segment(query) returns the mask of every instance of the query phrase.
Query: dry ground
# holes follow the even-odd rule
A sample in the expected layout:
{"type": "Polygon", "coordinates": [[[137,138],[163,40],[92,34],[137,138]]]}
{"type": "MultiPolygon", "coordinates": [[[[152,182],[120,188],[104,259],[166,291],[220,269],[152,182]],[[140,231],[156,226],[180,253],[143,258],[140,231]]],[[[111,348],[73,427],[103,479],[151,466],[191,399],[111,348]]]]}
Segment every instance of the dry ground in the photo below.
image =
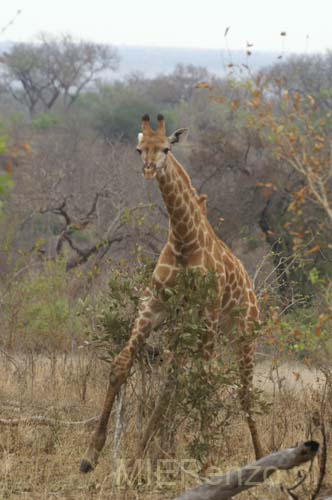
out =
{"type": "MultiPolygon", "coordinates": [[[[112,499],[167,500],[197,482],[190,472],[196,463],[182,461],[189,458],[184,453],[184,443],[188,436],[184,432],[178,440],[175,460],[158,450],[158,442],[152,445],[150,458],[143,463],[144,481],[139,484],[125,484],[125,462],[118,462],[121,466],[115,474],[113,446],[115,411],[108,442],[95,471],[85,476],[78,472],[79,460],[86,446],[93,424],[66,426],[64,422],[81,421],[97,415],[103,399],[107,368],[88,353],[82,352],[74,356],[67,355],[49,359],[44,356],[15,356],[11,358],[1,355],[0,417],[14,419],[19,417],[40,415],[58,420],[45,426],[35,422],[16,425],[5,425],[4,420],[0,428],[0,499],[21,500],[82,499],[112,499]],[[167,476],[166,469],[176,470],[178,474],[167,476]]],[[[265,359],[257,368],[256,381],[271,404],[267,414],[258,416],[260,430],[266,449],[287,447],[307,439],[321,439],[319,428],[319,415],[325,379],[320,373],[300,365],[283,365],[273,370],[270,359],[265,359]]],[[[246,424],[242,416],[238,415],[233,418],[231,429],[225,435],[225,442],[218,452],[214,462],[221,473],[254,459],[246,424]]],[[[123,435],[117,458],[133,457],[133,444],[139,431],[139,422],[129,400],[135,395],[135,381],[132,381],[126,395],[125,406],[127,427],[123,435]]],[[[296,471],[275,476],[264,485],[238,497],[244,499],[281,499],[290,498],[280,491],[280,483],[291,486],[296,481],[296,471]]],[[[316,460],[300,493],[300,499],[309,499],[318,475],[318,464],[316,460]]]]}

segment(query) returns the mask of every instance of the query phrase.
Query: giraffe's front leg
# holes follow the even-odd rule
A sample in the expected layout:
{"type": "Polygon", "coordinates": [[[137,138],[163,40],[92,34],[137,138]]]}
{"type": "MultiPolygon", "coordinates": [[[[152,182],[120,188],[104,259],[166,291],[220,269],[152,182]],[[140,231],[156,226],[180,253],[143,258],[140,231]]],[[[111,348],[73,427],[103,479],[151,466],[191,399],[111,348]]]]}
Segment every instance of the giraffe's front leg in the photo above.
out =
{"type": "Polygon", "coordinates": [[[88,472],[94,468],[98,461],[99,455],[104,446],[106,440],[109,417],[113,406],[114,401],[122,385],[128,378],[138,349],[144,343],[152,329],[156,327],[163,319],[164,315],[164,309],[161,300],[155,296],[151,289],[147,288],[142,297],[138,313],[130,338],[123,349],[112,362],[107,391],[103,409],[96,429],[92,436],[87,450],[81,462],[80,467],[81,472],[88,472]]]}

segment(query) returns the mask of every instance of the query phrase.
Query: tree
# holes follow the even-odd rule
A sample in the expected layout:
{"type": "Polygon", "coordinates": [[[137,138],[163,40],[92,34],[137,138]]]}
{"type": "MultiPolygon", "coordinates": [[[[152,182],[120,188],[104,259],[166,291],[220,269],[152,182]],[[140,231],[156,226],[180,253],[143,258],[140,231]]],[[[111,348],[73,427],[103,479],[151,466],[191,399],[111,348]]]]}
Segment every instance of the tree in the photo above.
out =
{"type": "Polygon", "coordinates": [[[280,92],[286,87],[290,94],[297,93],[303,97],[308,94],[312,96],[319,107],[326,112],[332,109],[331,91],[332,81],[332,52],[327,50],[326,54],[303,55],[299,55],[291,57],[284,62],[275,64],[269,70],[264,72],[268,79],[270,89],[273,88],[273,93],[280,97],[280,92]]]}
{"type": "MultiPolygon", "coordinates": [[[[241,114],[247,115],[247,127],[256,131],[266,148],[266,154],[275,165],[277,175],[267,183],[260,183],[267,202],[259,224],[266,236],[266,240],[274,250],[294,259],[291,271],[300,293],[311,297],[316,276],[331,276],[331,250],[332,200],[331,192],[332,182],[332,163],[331,150],[332,116],[330,111],[326,112],[327,104],[319,101],[320,91],[314,93],[318,100],[304,90],[300,92],[289,86],[288,81],[278,78],[262,78],[261,74],[252,85],[250,93],[238,106],[241,114]],[[279,222],[275,217],[271,217],[271,205],[277,201],[279,208],[279,222]],[[274,225],[269,224],[274,218],[274,225]]],[[[283,267],[279,268],[285,278],[283,267]]]]}
{"type": "Polygon", "coordinates": [[[154,105],[150,103],[147,97],[142,97],[130,89],[124,88],[120,85],[111,86],[107,85],[101,86],[97,95],[83,97],[82,102],[85,107],[90,108],[90,113],[95,116],[95,127],[100,135],[105,138],[120,139],[127,141],[136,141],[138,129],[137,124],[137,117],[141,116],[145,113],[149,113],[156,116],[159,110],[154,105]]]}
{"type": "Polygon", "coordinates": [[[173,106],[181,101],[190,101],[193,94],[194,85],[202,81],[211,80],[212,76],[205,67],[195,66],[191,64],[187,65],[180,63],[175,67],[173,72],[167,76],[161,75],[147,82],[148,95],[154,102],[163,106],[173,106]]]}
{"type": "Polygon", "coordinates": [[[64,108],[68,109],[76,101],[82,90],[95,81],[98,75],[107,70],[115,70],[118,66],[119,59],[116,50],[110,46],[83,41],[75,42],[70,35],[65,35],[58,40],[45,35],[41,35],[37,43],[20,43],[13,46],[9,53],[5,54],[2,60],[4,67],[2,78],[7,91],[19,102],[27,107],[31,116],[40,111],[48,111],[62,98],[64,108]]]}
{"type": "Polygon", "coordinates": [[[148,240],[149,249],[153,254],[159,251],[160,243],[154,227],[155,222],[149,208],[155,201],[148,199],[144,202],[139,172],[133,172],[134,159],[138,162],[136,149],[123,143],[100,140],[82,129],[81,123],[70,123],[67,127],[53,128],[34,135],[34,153],[26,159],[23,169],[15,174],[15,196],[11,197],[8,207],[14,219],[14,214],[20,225],[15,236],[19,241],[16,245],[27,250],[34,248],[36,255],[52,259],[61,254],[68,270],[86,263],[88,267],[99,264],[112,250],[112,256],[130,257],[135,251],[136,245],[144,245],[148,240]]]}
{"type": "MultiPolygon", "coordinates": [[[[153,79],[145,79],[140,73],[134,73],[128,76],[126,80],[97,85],[91,92],[87,92],[80,97],[76,111],[81,112],[85,123],[89,122],[101,136],[108,138],[120,138],[126,141],[136,141],[137,135],[137,117],[141,116],[146,113],[152,116],[162,113],[167,118],[167,122],[170,129],[179,126],[178,119],[179,103],[189,106],[192,99],[193,85],[203,78],[208,78],[208,72],[202,68],[191,66],[178,65],[171,75],[161,75],[153,79]]],[[[201,107],[203,116],[204,110],[205,102],[201,107]]]]}

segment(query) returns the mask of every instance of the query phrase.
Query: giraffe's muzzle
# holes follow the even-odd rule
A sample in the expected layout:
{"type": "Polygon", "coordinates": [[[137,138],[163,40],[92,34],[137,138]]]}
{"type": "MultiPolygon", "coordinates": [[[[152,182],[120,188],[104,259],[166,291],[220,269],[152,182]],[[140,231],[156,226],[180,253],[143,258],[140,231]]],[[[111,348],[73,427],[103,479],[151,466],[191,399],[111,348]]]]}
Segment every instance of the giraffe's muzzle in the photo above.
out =
{"type": "Polygon", "coordinates": [[[145,164],[143,167],[143,174],[145,179],[152,179],[156,176],[157,170],[156,165],[154,164],[145,164]]]}

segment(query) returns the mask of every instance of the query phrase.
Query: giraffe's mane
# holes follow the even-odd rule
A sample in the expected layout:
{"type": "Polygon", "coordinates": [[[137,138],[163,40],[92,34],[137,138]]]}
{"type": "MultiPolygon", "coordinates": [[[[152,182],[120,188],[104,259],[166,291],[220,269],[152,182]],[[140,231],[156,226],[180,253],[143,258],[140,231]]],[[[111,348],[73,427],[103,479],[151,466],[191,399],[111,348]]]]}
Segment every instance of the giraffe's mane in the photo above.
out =
{"type": "Polygon", "coordinates": [[[177,172],[183,180],[191,193],[194,197],[199,206],[201,213],[204,218],[204,222],[210,236],[222,249],[228,253],[232,254],[231,250],[226,243],[218,238],[213,229],[207,218],[206,213],[206,203],[207,195],[205,194],[198,195],[196,190],[193,186],[190,178],[183,166],[176,159],[172,153],[173,162],[176,167],[177,172]]]}
{"type": "Polygon", "coordinates": [[[189,190],[194,197],[199,206],[200,209],[203,215],[206,215],[206,198],[207,198],[206,194],[203,194],[199,196],[196,190],[193,186],[190,178],[188,174],[182,165],[178,162],[174,156],[173,154],[172,156],[173,162],[176,167],[177,172],[182,179],[189,190]]]}

